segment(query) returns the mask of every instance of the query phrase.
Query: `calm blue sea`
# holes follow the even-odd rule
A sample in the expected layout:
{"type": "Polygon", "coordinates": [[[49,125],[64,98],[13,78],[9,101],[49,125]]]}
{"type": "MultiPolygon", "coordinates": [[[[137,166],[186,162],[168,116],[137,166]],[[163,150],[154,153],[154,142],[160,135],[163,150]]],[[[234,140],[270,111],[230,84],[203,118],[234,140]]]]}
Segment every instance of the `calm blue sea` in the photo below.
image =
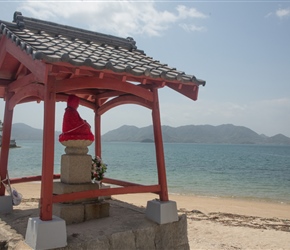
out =
{"type": "MultiPolygon", "coordinates": [[[[198,196],[227,197],[260,200],[267,200],[288,203],[290,203],[290,146],[248,145],[194,144],[172,143],[165,143],[164,145],[168,187],[170,193],[200,195],[198,196]]],[[[104,162],[108,164],[107,177],[144,184],[157,184],[157,174],[155,158],[155,149],[153,143],[131,143],[103,143],[102,148],[102,157],[104,162]]],[[[16,177],[36,175],[41,175],[42,149],[42,141],[16,141],[20,148],[11,149],[9,155],[9,173],[10,177],[16,177]]],[[[64,148],[60,143],[56,142],[55,151],[55,173],[60,173],[60,163],[61,155],[64,154],[64,148]]],[[[89,154],[95,155],[91,145],[89,154]]]]}

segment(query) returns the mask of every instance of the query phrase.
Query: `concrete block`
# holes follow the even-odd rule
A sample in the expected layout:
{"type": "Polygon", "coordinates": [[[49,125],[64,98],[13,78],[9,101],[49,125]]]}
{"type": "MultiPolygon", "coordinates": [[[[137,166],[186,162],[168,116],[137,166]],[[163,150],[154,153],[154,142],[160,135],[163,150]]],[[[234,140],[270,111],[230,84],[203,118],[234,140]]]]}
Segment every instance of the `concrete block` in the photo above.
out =
{"type": "Polygon", "coordinates": [[[158,232],[155,239],[155,244],[157,249],[174,249],[174,247],[178,245],[178,241],[179,241],[177,234],[178,235],[177,229],[174,221],[171,223],[161,224],[157,231],[158,232]]]}
{"type": "Polygon", "coordinates": [[[87,203],[89,204],[84,204],[84,213],[85,211],[84,219],[85,221],[95,219],[101,218],[100,217],[101,203],[87,203]]]}
{"type": "Polygon", "coordinates": [[[147,218],[159,224],[164,224],[173,222],[178,221],[178,219],[177,206],[175,201],[165,201],[165,202],[157,200],[152,200],[147,202],[146,213],[145,212],[146,218],[147,218]]]}
{"type": "Polygon", "coordinates": [[[91,181],[91,171],[92,157],[89,155],[66,155],[66,154],[61,156],[61,182],[69,184],[75,184],[90,183],[91,181]]]}
{"type": "Polygon", "coordinates": [[[100,250],[109,250],[110,248],[110,244],[109,237],[105,236],[102,236],[91,240],[88,242],[87,243],[83,249],[100,250]]]}
{"type": "Polygon", "coordinates": [[[52,220],[48,221],[41,221],[39,217],[29,218],[26,232],[25,241],[32,249],[50,249],[64,247],[67,245],[67,238],[65,221],[55,216],[53,216],[52,220]]]}
{"type": "Polygon", "coordinates": [[[59,217],[65,221],[67,225],[76,223],[80,223],[84,221],[85,220],[84,215],[85,214],[84,209],[84,205],[82,204],[71,204],[55,203],[57,204],[53,204],[53,213],[54,215],[59,217]]]}
{"type": "Polygon", "coordinates": [[[187,233],[187,226],[186,215],[181,215],[183,216],[180,216],[178,221],[170,223],[163,224],[158,227],[156,231],[155,243],[156,249],[182,249],[187,250],[191,249],[189,247],[187,233]]]}
{"type": "Polygon", "coordinates": [[[12,196],[8,195],[3,195],[5,196],[0,196],[0,213],[2,214],[11,213],[13,210],[12,196]]]}
{"type": "Polygon", "coordinates": [[[126,231],[122,232],[119,232],[111,235],[111,241],[110,239],[111,245],[111,250],[118,250],[123,249],[130,250],[134,250],[136,249],[135,240],[135,236],[133,232],[131,231],[126,231]]]}
{"type": "Polygon", "coordinates": [[[156,231],[157,227],[152,226],[143,229],[139,229],[135,231],[134,231],[136,242],[136,249],[140,250],[151,249],[155,249],[155,243],[156,231]]]}
{"type": "Polygon", "coordinates": [[[101,204],[100,211],[100,218],[109,217],[110,211],[110,203],[102,201],[100,204],[101,204]]]}
{"type": "Polygon", "coordinates": [[[186,214],[181,214],[183,215],[179,216],[179,222],[177,223],[176,224],[177,229],[176,230],[178,233],[178,243],[181,245],[188,245],[188,239],[187,222],[187,218],[186,214]]]}

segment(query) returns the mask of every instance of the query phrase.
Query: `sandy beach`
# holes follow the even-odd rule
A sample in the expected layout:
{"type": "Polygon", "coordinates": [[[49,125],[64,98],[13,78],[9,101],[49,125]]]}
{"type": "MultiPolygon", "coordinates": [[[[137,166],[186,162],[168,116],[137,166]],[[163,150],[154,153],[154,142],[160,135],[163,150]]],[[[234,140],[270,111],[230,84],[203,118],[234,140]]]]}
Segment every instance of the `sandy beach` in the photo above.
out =
{"type": "MultiPolygon", "coordinates": [[[[170,194],[170,200],[176,201],[179,213],[187,215],[188,233],[188,237],[190,249],[290,249],[290,204],[286,204],[266,202],[231,199],[177,195],[170,194]]],[[[40,194],[40,183],[23,183],[13,185],[23,196],[23,202],[14,209],[25,211],[28,208],[37,208],[40,194]]],[[[146,207],[147,201],[159,197],[153,194],[132,194],[128,195],[123,195],[113,196],[112,199],[116,199],[142,208],[146,207]]],[[[19,244],[17,249],[23,249],[24,245],[19,244]]],[[[26,228],[22,228],[18,233],[25,232],[26,228]]],[[[17,223],[17,217],[14,222],[17,223]]]]}

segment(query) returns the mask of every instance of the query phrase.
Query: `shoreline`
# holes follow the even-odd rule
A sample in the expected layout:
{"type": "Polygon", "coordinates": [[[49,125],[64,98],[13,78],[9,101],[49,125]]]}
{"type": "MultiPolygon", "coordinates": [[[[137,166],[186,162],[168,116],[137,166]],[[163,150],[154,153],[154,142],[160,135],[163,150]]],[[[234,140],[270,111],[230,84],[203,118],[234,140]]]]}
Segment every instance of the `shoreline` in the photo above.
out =
{"type": "Polygon", "coordinates": [[[290,205],[290,200],[285,200],[270,198],[251,197],[247,197],[231,196],[220,196],[212,194],[213,195],[202,195],[191,193],[170,193],[169,191],[169,195],[180,196],[185,196],[192,197],[190,196],[197,197],[202,197],[214,199],[218,199],[235,200],[245,201],[254,202],[261,202],[268,203],[283,204],[290,205]]]}
{"type": "MultiPolygon", "coordinates": [[[[255,216],[269,218],[277,218],[290,220],[290,203],[282,203],[270,201],[250,200],[246,199],[218,197],[200,196],[193,195],[173,194],[169,194],[169,200],[176,201],[178,210],[193,211],[199,211],[206,214],[216,212],[236,214],[250,216],[255,216]]],[[[111,198],[119,200],[138,206],[146,207],[148,201],[154,199],[159,199],[158,195],[150,193],[144,193],[140,194],[135,194],[115,195],[111,198]]],[[[40,198],[40,182],[30,182],[28,183],[20,183],[11,185],[22,195],[24,200],[32,198],[40,198]]]]}

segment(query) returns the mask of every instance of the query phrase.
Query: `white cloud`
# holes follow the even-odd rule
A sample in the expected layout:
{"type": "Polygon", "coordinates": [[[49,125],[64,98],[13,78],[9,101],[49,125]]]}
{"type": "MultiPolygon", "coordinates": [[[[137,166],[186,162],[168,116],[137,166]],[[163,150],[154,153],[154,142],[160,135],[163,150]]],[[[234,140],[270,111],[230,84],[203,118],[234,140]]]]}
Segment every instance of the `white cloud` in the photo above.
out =
{"type": "Polygon", "coordinates": [[[183,5],[178,5],[180,6],[176,6],[178,7],[176,8],[179,14],[178,17],[180,19],[185,19],[189,17],[194,18],[206,18],[207,16],[202,13],[198,11],[194,8],[187,8],[187,7],[183,5]]]}
{"type": "Polygon", "coordinates": [[[178,25],[180,26],[180,27],[187,32],[198,31],[206,31],[206,28],[201,26],[197,26],[193,24],[188,24],[182,23],[178,25]]]}
{"type": "MultiPolygon", "coordinates": [[[[38,19],[49,20],[66,24],[71,23],[80,27],[87,28],[98,31],[123,36],[131,36],[135,34],[140,34],[148,36],[162,36],[164,32],[174,26],[178,27],[180,22],[188,22],[192,23],[194,18],[206,18],[205,15],[194,8],[189,8],[183,5],[179,5],[173,10],[161,10],[157,8],[155,1],[142,2],[124,1],[117,1],[75,2],[69,3],[61,1],[52,3],[48,2],[34,2],[27,1],[20,8],[24,16],[31,16],[38,19]]],[[[199,31],[204,29],[191,24],[182,24],[180,27],[187,31],[199,31]]],[[[165,5],[159,5],[162,7],[165,5]]]]}
{"type": "Polygon", "coordinates": [[[287,8],[283,9],[279,9],[275,12],[276,16],[278,16],[280,18],[290,17],[290,8],[287,8]]]}

